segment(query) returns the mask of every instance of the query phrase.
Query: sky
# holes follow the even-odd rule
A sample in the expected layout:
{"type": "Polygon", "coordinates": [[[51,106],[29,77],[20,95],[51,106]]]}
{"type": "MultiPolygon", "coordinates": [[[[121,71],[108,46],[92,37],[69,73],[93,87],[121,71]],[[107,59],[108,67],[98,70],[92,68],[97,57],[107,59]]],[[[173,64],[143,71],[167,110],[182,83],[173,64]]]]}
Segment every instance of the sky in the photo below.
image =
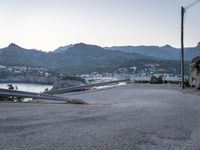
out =
{"type": "MultiPolygon", "coordinates": [[[[193,0],[0,0],[0,47],[6,47],[11,43],[16,43],[16,44],[29,49],[33,48],[47,51],[51,51],[61,46],[83,42],[89,44],[93,44],[101,46],[114,46],[131,45],[135,46],[140,45],[153,45],[162,46],[168,44],[172,45],[174,47],[180,47],[180,25],[181,21],[180,16],[181,6],[186,6],[188,2],[193,0]]],[[[200,43],[200,3],[186,11],[185,22],[185,46],[189,47],[196,46],[199,41],[200,43]]]]}

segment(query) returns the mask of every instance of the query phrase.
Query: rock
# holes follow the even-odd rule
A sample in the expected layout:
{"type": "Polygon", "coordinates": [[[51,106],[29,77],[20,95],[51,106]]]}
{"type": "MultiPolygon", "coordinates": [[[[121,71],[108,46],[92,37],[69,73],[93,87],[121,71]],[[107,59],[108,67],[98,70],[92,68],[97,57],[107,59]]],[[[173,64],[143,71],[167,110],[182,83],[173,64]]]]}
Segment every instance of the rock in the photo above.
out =
{"type": "Polygon", "coordinates": [[[190,67],[190,77],[189,81],[190,79],[190,84],[191,86],[197,88],[195,89],[200,89],[200,56],[193,58],[192,63],[190,67]]]}

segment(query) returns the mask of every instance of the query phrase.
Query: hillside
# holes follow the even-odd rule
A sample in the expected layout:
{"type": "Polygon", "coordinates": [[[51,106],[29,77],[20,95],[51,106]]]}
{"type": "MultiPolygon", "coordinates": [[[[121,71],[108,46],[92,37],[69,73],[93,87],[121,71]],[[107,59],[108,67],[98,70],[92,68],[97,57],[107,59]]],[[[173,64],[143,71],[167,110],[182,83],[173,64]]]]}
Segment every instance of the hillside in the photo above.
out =
{"type": "MultiPolygon", "coordinates": [[[[135,53],[144,55],[158,58],[163,59],[179,60],[180,58],[180,49],[176,48],[173,47],[169,45],[166,45],[161,47],[155,46],[119,46],[107,47],[104,49],[115,51],[119,51],[131,53],[135,53]]],[[[199,42],[196,47],[185,48],[185,60],[190,61],[196,56],[199,56],[200,54],[200,42],[199,42]]]]}
{"type": "Polygon", "coordinates": [[[118,51],[109,51],[102,48],[98,46],[92,45],[88,45],[81,43],[80,44],[76,44],[72,47],[68,48],[67,51],[61,53],[60,58],[56,60],[58,62],[55,64],[59,64],[57,69],[64,71],[63,70],[70,72],[77,72],[82,73],[80,72],[85,72],[100,71],[98,72],[112,70],[124,65],[134,60],[143,59],[153,59],[151,58],[140,54],[136,54],[134,53],[130,54],[118,51]]]}
{"type": "Polygon", "coordinates": [[[128,63],[134,60],[143,59],[151,59],[150,57],[139,54],[132,53],[132,54],[122,52],[118,51],[109,51],[102,48],[98,46],[92,45],[88,45],[82,43],[76,44],[71,47],[69,47],[67,51],[57,52],[45,52],[33,49],[25,49],[15,44],[11,44],[7,47],[0,50],[0,65],[21,66],[23,65],[26,66],[43,67],[51,70],[59,72],[72,73],[80,73],[96,71],[106,71],[115,69],[128,63]]]}
{"type": "Polygon", "coordinates": [[[49,64],[52,65],[51,60],[51,55],[52,54],[41,51],[33,49],[25,49],[17,45],[12,43],[8,47],[1,49],[0,50],[0,63],[1,65],[14,66],[27,66],[42,67],[46,67],[48,63],[49,64]]]}

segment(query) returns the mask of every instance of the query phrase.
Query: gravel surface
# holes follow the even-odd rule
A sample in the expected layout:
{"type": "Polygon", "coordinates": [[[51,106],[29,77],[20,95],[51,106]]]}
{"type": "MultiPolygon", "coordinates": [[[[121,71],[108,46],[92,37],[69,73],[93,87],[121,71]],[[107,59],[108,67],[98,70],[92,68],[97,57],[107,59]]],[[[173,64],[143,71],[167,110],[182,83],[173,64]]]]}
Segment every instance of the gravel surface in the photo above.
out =
{"type": "Polygon", "coordinates": [[[192,94],[187,90],[183,92],[178,86],[164,85],[128,85],[109,89],[92,92],[84,92],[77,95],[67,94],[61,95],[69,98],[82,99],[91,105],[77,105],[55,104],[32,104],[0,103],[0,150],[88,150],[200,150],[200,96],[197,91],[192,94]]]}

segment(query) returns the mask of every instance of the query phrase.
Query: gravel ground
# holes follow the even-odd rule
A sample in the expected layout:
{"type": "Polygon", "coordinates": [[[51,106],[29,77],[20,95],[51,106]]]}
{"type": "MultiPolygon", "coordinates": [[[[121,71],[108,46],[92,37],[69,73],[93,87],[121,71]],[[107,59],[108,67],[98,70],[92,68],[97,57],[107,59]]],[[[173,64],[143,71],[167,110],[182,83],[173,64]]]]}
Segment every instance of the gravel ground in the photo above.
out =
{"type": "Polygon", "coordinates": [[[200,150],[200,96],[198,91],[191,94],[190,90],[181,91],[178,86],[164,85],[128,85],[109,89],[92,92],[84,92],[77,95],[67,94],[61,95],[69,98],[82,99],[91,105],[77,105],[55,104],[32,104],[0,103],[0,150],[70,150],[200,150]]]}

